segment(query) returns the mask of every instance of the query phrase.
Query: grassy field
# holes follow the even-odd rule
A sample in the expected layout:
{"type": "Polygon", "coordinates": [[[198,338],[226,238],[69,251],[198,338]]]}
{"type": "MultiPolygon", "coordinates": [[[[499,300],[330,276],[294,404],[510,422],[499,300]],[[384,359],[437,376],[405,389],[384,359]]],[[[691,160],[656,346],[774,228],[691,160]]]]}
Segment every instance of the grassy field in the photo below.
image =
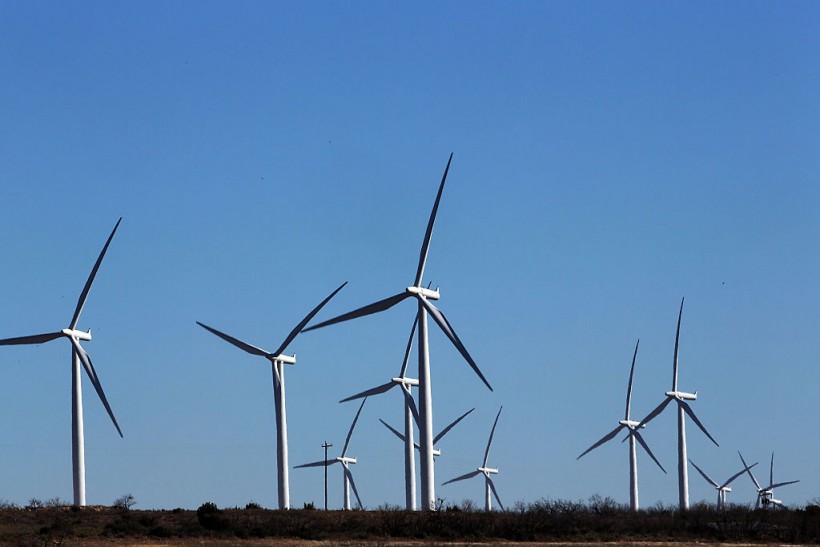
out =
{"type": "Polygon", "coordinates": [[[588,503],[543,500],[512,510],[487,514],[453,507],[434,513],[418,513],[386,508],[368,511],[269,510],[256,507],[221,509],[210,503],[203,504],[198,510],[139,510],[105,507],[62,507],[8,508],[0,510],[0,543],[4,545],[156,545],[194,545],[209,546],[246,545],[399,545],[492,543],[498,545],[523,543],[544,544],[578,543],[665,544],[702,542],[719,543],[763,543],[816,544],[820,542],[820,507],[813,505],[794,510],[756,511],[735,505],[723,513],[706,506],[696,506],[685,512],[663,507],[652,508],[635,514],[605,499],[588,503]]]}

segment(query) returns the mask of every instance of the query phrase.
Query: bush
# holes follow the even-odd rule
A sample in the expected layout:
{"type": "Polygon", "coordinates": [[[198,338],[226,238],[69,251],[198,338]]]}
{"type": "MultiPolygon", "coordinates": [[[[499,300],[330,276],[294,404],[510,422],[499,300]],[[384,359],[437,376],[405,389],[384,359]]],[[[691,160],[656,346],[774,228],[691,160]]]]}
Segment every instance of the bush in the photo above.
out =
{"type": "Polygon", "coordinates": [[[204,502],[197,510],[197,520],[202,527],[208,530],[218,531],[227,529],[229,526],[229,522],[223,515],[221,510],[212,502],[204,502]]]}
{"type": "Polygon", "coordinates": [[[129,493],[122,496],[113,502],[113,507],[115,508],[127,510],[130,510],[136,503],[133,495],[129,493]]]}

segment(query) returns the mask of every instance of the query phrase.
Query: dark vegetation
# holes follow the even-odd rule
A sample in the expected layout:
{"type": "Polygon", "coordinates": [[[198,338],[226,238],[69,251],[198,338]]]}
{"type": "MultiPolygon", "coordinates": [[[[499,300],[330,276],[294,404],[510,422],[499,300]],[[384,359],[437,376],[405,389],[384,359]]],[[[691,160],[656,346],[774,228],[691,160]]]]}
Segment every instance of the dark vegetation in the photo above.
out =
{"type": "Polygon", "coordinates": [[[562,500],[541,500],[529,504],[517,503],[514,509],[487,513],[475,510],[472,503],[445,506],[443,510],[435,513],[417,513],[386,506],[370,511],[321,511],[310,508],[283,511],[264,509],[252,501],[244,508],[219,508],[213,503],[204,503],[196,510],[131,510],[133,497],[114,507],[76,507],[37,503],[21,508],[6,504],[0,508],[0,544],[39,545],[67,542],[132,540],[144,538],[219,539],[288,538],[292,539],[386,543],[392,540],[449,541],[488,541],[633,542],[637,541],[688,542],[820,543],[820,506],[815,504],[792,510],[753,510],[744,506],[730,506],[725,512],[717,511],[713,506],[697,505],[685,512],[666,506],[657,506],[635,513],[609,499],[593,496],[586,503],[562,500]]]}

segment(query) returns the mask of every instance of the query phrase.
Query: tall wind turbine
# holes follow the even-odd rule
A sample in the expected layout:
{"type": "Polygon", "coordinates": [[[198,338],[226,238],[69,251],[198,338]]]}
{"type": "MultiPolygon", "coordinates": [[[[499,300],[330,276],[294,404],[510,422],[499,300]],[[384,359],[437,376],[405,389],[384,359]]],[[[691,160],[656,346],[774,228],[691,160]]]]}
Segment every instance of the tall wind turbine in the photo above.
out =
{"type": "Polygon", "coordinates": [[[443,485],[449,484],[454,482],[468,479],[483,473],[485,480],[485,511],[491,511],[491,491],[503,511],[503,505],[499,497],[493,481],[490,475],[494,474],[498,474],[499,470],[496,468],[491,468],[487,467],[489,453],[494,434],[503,406],[499,410],[494,422],[488,441],[482,465],[474,471],[452,479],[443,483],[443,485]]]}
{"type": "Polygon", "coordinates": [[[417,271],[413,285],[397,294],[305,329],[307,331],[387,310],[405,299],[413,297],[417,300],[419,321],[418,336],[419,348],[419,418],[421,481],[421,497],[424,510],[435,510],[435,493],[433,455],[434,446],[433,439],[432,391],[429,356],[427,314],[431,316],[435,322],[488,388],[492,388],[461,341],[453,328],[441,311],[429,301],[441,298],[438,289],[434,291],[422,286],[423,275],[437,212],[452,158],[451,153],[443,175],[429,220],[420,253],[417,271]]]}
{"type": "Polygon", "coordinates": [[[345,402],[386,392],[397,386],[401,386],[401,390],[403,394],[404,426],[404,435],[400,435],[405,445],[404,455],[405,459],[406,510],[416,511],[416,491],[414,443],[414,422],[418,422],[418,411],[413,398],[411,390],[413,386],[418,386],[418,380],[406,377],[413,338],[418,321],[418,315],[413,324],[406,349],[402,366],[398,377],[392,378],[389,382],[344,399],[339,402],[345,402]]]}
{"type": "Polygon", "coordinates": [[[693,421],[715,445],[719,446],[717,442],[709,433],[697,417],[687,401],[697,399],[697,392],[693,393],[678,391],[678,360],[680,329],[684,299],[682,298],[678,317],[673,360],[673,378],[672,391],[665,392],[665,400],[641,421],[638,427],[643,427],[663,411],[670,402],[675,401],[678,407],[678,468],[679,490],[679,503],[680,509],[685,510],[689,508],[687,455],[685,429],[685,416],[688,415],[693,421]]]}
{"type": "Polygon", "coordinates": [[[770,466],[770,477],[769,484],[762,488],[750,469],[755,465],[747,466],[739,450],[738,453],[745,468],[744,471],[747,472],[754,484],[758,494],[755,506],[755,510],[761,506],[768,508],[769,506],[782,507],[782,501],[774,498],[774,488],[780,487],[799,482],[799,480],[787,481],[778,483],[774,483],[773,474],[773,467],[774,451],[772,454],[770,466]]]}
{"type": "Polygon", "coordinates": [[[277,432],[277,449],[278,503],[280,509],[289,509],[288,445],[286,411],[284,364],[296,364],[296,355],[288,356],[283,353],[304,327],[328,301],[340,291],[348,282],[344,282],[308,314],[289,334],[275,352],[269,352],[242,341],[197,321],[197,324],[213,334],[248,353],[266,358],[271,364],[272,370],[277,432]]]}
{"type": "Polygon", "coordinates": [[[80,340],[91,341],[91,331],[86,332],[77,330],[79,319],[93,282],[112,239],[122,219],[120,217],[108,238],[88,278],[79,298],[74,314],[68,327],[57,332],[12,338],[0,340],[0,345],[41,344],[62,337],[68,338],[72,347],[72,458],[73,474],[73,504],[77,506],[86,506],[84,446],[83,413],[80,366],[83,367],[120,436],[123,434],[111,409],[89,356],[80,345],[80,340]]]}
{"type": "Polygon", "coordinates": [[[618,421],[619,425],[576,458],[578,459],[617,436],[622,429],[627,429],[629,442],[630,482],[630,506],[633,511],[637,511],[639,507],[637,461],[636,440],[665,474],[666,471],[651,451],[638,430],[640,423],[630,419],[630,412],[634,370],[639,344],[639,340],[637,341],[634,353],[629,378],[626,402],[625,418],[618,421]]]}
{"type": "Polygon", "coordinates": [[[719,484],[711,478],[699,467],[690,459],[689,461],[707,482],[713,486],[717,491],[717,506],[718,510],[726,510],[726,493],[732,491],[729,485],[738,477],[746,472],[758,464],[755,463],[747,468],[744,461],[744,469],[734,474],[722,484],[719,484]]]}
{"type": "Polygon", "coordinates": [[[322,460],[306,464],[295,466],[295,468],[320,467],[330,466],[336,463],[341,463],[343,467],[344,483],[343,481],[344,504],[344,510],[351,510],[350,492],[351,486],[358,502],[359,509],[364,509],[350,469],[349,465],[357,463],[357,459],[346,456],[353,431],[358,420],[363,407],[368,397],[365,397],[362,401],[348,432],[341,454],[337,457],[331,460],[322,460]]]}

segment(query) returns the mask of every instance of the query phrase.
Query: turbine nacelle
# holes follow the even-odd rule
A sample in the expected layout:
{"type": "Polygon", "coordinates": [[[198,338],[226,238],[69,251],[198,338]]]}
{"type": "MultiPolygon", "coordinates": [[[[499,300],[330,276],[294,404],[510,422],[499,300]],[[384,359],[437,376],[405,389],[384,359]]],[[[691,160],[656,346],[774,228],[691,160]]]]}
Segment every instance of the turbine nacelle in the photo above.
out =
{"type": "Polygon", "coordinates": [[[276,361],[285,364],[290,364],[292,365],[296,363],[296,355],[295,353],[291,356],[282,354],[270,357],[268,358],[272,361],[276,361]]]}
{"type": "Polygon", "coordinates": [[[481,467],[476,470],[478,471],[485,474],[485,475],[494,474],[498,474],[499,470],[496,468],[481,467]]]}
{"type": "Polygon", "coordinates": [[[414,286],[410,286],[405,289],[406,293],[417,295],[421,296],[429,300],[440,300],[440,294],[439,289],[433,290],[427,288],[414,286]]]}
{"type": "Polygon", "coordinates": [[[632,420],[619,420],[619,424],[634,430],[635,429],[639,427],[641,428],[645,428],[647,424],[641,424],[640,422],[632,420]]]}
{"type": "Polygon", "coordinates": [[[341,457],[337,457],[336,460],[343,464],[356,464],[357,462],[356,458],[352,458],[343,456],[341,457]]]}
{"type": "Polygon", "coordinates": [[[73,329],[62,329],[61,333],[66,336],[75,338],[79,340],[88,341],[92,340],[90,328],[87,332],[73,329]]]}
{"type": "Polygon", "coordinates": [[[419,379],[395,377],[390,380],[397,384],[408,386],[413,386],[415,387],[419,386],[419,379]]]}
{"type": "Polygon", "coordinates": [[[679,391],[670,391],[665,393],[666,396],[680,400],[697,400],[697,393],[691,393],[679,391]]]}

